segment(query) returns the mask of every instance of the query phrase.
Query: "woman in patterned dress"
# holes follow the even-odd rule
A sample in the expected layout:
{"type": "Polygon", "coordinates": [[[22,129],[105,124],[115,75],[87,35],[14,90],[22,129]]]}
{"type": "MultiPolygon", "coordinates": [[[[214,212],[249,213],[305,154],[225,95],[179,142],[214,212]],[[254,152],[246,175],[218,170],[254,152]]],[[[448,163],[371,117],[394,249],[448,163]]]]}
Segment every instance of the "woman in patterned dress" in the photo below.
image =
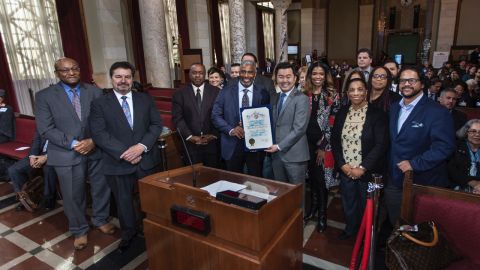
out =
{"type": "Polygon", "coordinates": [[[328,195],[328,188],[339,184],[335,176],[333,158],[330,141],[332,128],[335,116],[340,107],[340,97],[334,88],[333,79],[327,65],[320,62],[312,64],[307,71],[306,82],[307,95],[310,97],[310,110],[311,114],[307,130],[307,137],[309,145],[310,154],[309,169],[309,182],[312,193],[312,200],[313,204],[310,215],[306,215],[306,219],[313,218],[318,210],[317,230],[321,232],[325,231],[327,219],[326,214],[328,195]]]}
{"type": "Polygon", "coordinates": [[[340,173],[340,186],[342,198],[342,204],[346,221],[346,229],[337,237],[341,240],[348,239],[356,233],[362,219],[366,201],[368,183],[371,179],[372,173],[381,173],[384,166],[383,161],[385,157],[388,145],[388,133],[387,114],[381,110],[368,103],[367,98],[367,86],[364,80],[360,79],[354,79],[347,82],[348,86],[347,93],[351,105],[342,108],[337,114],[332,132],[332,147],[335,159],[335,165],[340,173]]]}

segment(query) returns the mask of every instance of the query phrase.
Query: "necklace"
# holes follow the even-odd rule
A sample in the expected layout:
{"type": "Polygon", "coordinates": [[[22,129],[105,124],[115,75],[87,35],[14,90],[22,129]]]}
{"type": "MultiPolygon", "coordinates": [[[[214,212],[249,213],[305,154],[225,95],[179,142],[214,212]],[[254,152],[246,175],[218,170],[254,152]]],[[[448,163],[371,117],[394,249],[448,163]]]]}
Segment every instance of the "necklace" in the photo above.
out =
{"type": "Polygon", "coordinates": [[[315,102],[317,102],[320,95],[321,94],[313,94],[313,98],[315,102]]]}

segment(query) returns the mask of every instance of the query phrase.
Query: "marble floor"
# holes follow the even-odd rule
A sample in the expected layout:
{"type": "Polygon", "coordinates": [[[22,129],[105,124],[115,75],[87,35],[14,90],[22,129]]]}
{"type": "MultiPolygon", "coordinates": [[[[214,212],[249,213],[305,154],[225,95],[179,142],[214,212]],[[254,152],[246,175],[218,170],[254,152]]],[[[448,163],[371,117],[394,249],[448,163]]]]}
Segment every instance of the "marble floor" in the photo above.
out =
{"type": "MultiPolygon", "coordinates": [[[[118,231],[113,235],[106,235],[96,230],[91,230],[88,235],[89,241],[87,248],[77,252],[73,247],[73,238],[68,231],[67,221],[63,212],[62,201],[58,201],[57,207],[50,212],[40,211],[33,213],[15,210],[17,203],[10,183],[0,182],[0,270],[7,269],[24,269],[28,270],[55,269],[148,269],[148,264],[144,239],[140,237],[136,237],[127,253],[119,253],[116,249],[120,240],[118,231]]],[[[340,200],[337,195],[333,195],[330,201],[328,213],[328,230],[324,233],[316,233],[314,221],[308,223],[304,229],[304,269],[347,269],[354,240],[340,241],[336,239],[344,225],[342,219],[340,200]]],[[[118,226],[118,220],[114,219],[111,221],[118,226]]]]}

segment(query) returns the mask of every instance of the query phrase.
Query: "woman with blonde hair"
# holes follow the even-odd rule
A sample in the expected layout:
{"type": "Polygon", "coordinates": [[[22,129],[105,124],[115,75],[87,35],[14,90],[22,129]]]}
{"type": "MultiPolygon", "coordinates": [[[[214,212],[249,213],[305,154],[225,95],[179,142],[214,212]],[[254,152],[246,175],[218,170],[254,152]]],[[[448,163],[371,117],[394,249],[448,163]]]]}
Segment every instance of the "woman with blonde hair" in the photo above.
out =
{"type": "Polygon", "coordinates": [[[305,93],[306,89],[306,75],[308,68],[307,66],[302,66],[298,71],[298,84],[297,89],[302,92],[305,93]]]}
{"type": "Polygon", "coordinates": [[[311,113],[307,131],[307,136],[311,158],[309,164],[309,181],[312,194],[312,202],[311,213],[306,215],[306,219],[313,218],[318,210],[317,231],[322,232],[326,230],[326,211],[328,196],[328,188],[338,185],[338,180],[335,178],[333,156],[331,150],[330,138],[335,116],[340,107],[340,97],[334,87],[333,79],[328,66],[320,62],[315,62],[308,69],[306,77],[306,93],[310,99],[310,109],[311,113]]]}

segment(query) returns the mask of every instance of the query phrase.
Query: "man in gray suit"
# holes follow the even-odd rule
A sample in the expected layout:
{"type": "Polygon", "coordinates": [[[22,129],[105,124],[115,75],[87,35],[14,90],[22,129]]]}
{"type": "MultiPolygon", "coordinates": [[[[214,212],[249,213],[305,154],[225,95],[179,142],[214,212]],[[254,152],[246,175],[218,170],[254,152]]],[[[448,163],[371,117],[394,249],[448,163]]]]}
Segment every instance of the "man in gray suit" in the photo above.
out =
{"type": "Polygon", "coordinates": [[[273,125],[275,129],[275,144],[264,151],[272,153],[272,164],[275,179],[281,181],[304,184],[307,167],[307,163],[309,159],[309,150],[307,141],[306,132],[309,120],[309,98],[295,88],[296,78],[294,68],[291,64],[284,62],[278,64],[275,71],[276,82],[281,90],[272,100],[273,125]]]}
{"type": "Polygon", "coordinates": [[[85,182],[88,175],[91,188],[93,214],[92,215],[92,222],[102,233],[113,234],[115,230],[113,224],[108,223],[110,195],[111,191],[102,172],[101,163],[101,152],[95,148],[95,144],[90,137],[90,131],[88,123],[91,102],[102,95],[101,90],[93,86],[80,83],[80,69],[78,64],[75,60],[68,58],[63,58],[56,61],[55,66],[55,73],[60,82],[36,93],[36,121],[39,134],[49,141],[47,164],[54,167],[58,176],[64,203],[64,211],[69,221],[69,230],[75,238],[73,246],[77,249],[83,249],[87,244],[87,234],[89,227],[86,217],[86,201],[85,182]]]}

